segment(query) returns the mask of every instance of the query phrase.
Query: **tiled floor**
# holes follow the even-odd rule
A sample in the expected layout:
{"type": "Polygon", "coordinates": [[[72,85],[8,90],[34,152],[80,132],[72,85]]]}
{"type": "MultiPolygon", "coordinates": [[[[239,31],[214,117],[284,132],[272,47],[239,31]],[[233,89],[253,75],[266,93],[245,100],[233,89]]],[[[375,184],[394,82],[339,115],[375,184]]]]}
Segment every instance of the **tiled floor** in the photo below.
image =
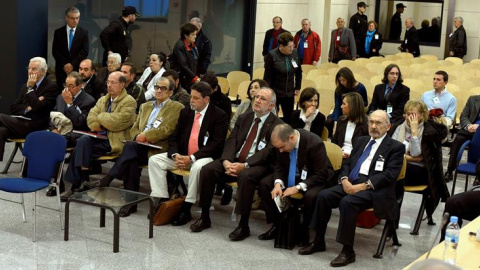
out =
{"type": "MultiPolygon", "coordinates": [[[[272,241],[258,241],[257,236],[270,228],[265,223],[263,211],[255,211],[250,219],[251,237],[241,242],[230,242],[227,235],[238,225],[230,219],[233,203],[227,206],[220,206],[218,197],[214,202],[215,210],[212,211],[212,228],[200,233],[191,233],[188,225],[180,227],[166,226],[154,227],[154,239],[148,239],[147,204],[140,205],[138,212],[120,221],[120,253],[112,253],[113,231],[112,215],[107,211],[106,228],[99,228],[99,212],[98,208],[75,204],[70,205],[70,241],[64,241],[63,232],[60,228],[58,213],[43,208],[37,209],[37,242],[32,242],[33,233],[32,212],[33,195],[26,195],[27,223],[22,223],[21,206],[0,200],[0,213],[4,216],[0,220],[0,269],[319,269],[330,268],[329,263],[340,251],[341,245],[335,242],[335,238],[338,221],[338,212],[334,211],[326,236],[327,251],[309,256],[297,256],[298,248],[291,250],[275,249],[272,241]]],[[[377,226],[373,229],[357,229],[355,246],[357,262],[346,267],[348,269],[401,269],[428,250],[440,226],[429,226],[423,221],[418,237],[409,234],[417,213],[421,199],[421,195],[405,194],[398,236],[403,246],[395,251],[388,242],[382,259],[371,258],[375,252],[383,226],[377,226]]],[[[55,207],[55,199],[44,196],[44,192],[39,192],[36,197],[39,204],[55,207]]],[[[440,204],[433,219],[438,222],[445,206],[440,204]]],[[[16,177],[20,165],[12,165],[8,175],[16,177]]],[[[19,195],[0,193],[1,198],[19,199],[19,195]]],[[[144,172],[142,179],[142,189],[148,189],[148,180],[144,172]]],[[[456,192],[463,191],[463,178],[462,176],[456,192]]],[[[5,158],[6,160],[13,146],[8,143],[5,158]]],[[[194,208],[194,219],[199,217],[199,208],[194,208]]],[[[122,183],[115,180],[114,185],[122,183]]],[[[106,165],[105,170],[112,165],[106,165]]]]}

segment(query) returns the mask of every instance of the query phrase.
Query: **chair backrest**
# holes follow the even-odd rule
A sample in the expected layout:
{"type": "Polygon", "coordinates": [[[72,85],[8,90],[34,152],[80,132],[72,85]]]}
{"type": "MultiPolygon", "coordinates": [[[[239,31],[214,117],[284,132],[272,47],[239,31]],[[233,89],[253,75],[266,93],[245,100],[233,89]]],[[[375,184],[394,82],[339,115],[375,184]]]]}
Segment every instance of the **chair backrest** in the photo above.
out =
{"type": "Polygon", "coordinates": [[[229,82],[230,89],[229,92],[229,96],[235,98],[237,97],[239,84],[244,81],[250,81],[250,76],[248,73],[241,71],[232,71],[227,74],[227,79],[229,82]]]}
{"type": "Polygon", "coordinates": [[[227,79],[226,78],[217,76],[218,83],[220,87],[223,94],[227,94],[229,91],[229,83],[227,79]]]}
{"type": "Polygon", "coordinates": [[[321,137],[324,142],[327,142],[328,140],[328,129],[325,127],[324,127],[321,134],[321,137]]]}
{"type": "Polygon", "coordinates": [[[26,138],[24,146],[23,154],[26,158],[28,163],[27,173],[26,176],[28,177],[50,182],[52,177],[56,177],[55,172],[61,162],[64,160],[66,151],[66,139],[62,136],[53,132],[43,131],[37,131],[29,134],[26,138]]]}
{"type": "Polygon", "coordinates": [[[329,159],[332,165],[334,170],[336,171],[340,169],[342,165],[343,156],[343,152],[341,148],[337,145],[333,143],[325,141],[324,140],[324,144],[326,148],[326,152],[329,159]]]}
{"type": "Polygon", "coordinates": [[[253,71],[252,81],[254,79],[263,79],[265,70],[265,68],[258,68],[253,71]]]}
{"type": "Polygon", "coordinates": [[[308,73],[312,70],[316,70],[317,68],[317,66],[311,65],[303,64],[301,65],[302,69],[302,72],[307,75],[308,75],[308,73]]]}
{"type": "Polygon", "coordinates": [[[240,83],[238,87],[238,95],[241,100],[244,101],[248,99],[248,93],[247,95],[248,89],[248,87],[250,83],[250,81],[244,81],[240,83]]]}
{"type": "Polygon", "coordinates": [[[471,163],[476,164],[479,159],[480,161],[480,131],[477,130],[474,134],[469,147],[467,159],[468,163],[471,163]]]}
{"type": "Polygon", "coordinates": [[[404,156],[403,163],[403,164],[400,172],[397,178],[397,180],[401,180],[405,178],[406,172],[407,162],[405,157],[404,156]]]}

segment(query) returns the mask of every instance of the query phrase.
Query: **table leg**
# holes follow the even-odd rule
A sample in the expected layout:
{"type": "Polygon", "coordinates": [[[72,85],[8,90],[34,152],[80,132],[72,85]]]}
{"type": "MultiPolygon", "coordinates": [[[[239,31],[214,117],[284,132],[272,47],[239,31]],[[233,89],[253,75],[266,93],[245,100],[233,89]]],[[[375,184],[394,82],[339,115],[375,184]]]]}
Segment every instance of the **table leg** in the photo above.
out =
{"type": "Polygon", "coordinates": [[[150,210],[149,227],[149,238],[153,238],[153,210],[154,206],[153,199],[150,198],[149,200],[150,210]]]}
{"type": "MultiPolygon", "coordinates": [[[[65,205],[65,218],[64,223],[65,221],[64,230],[64,241],[68,241],[69,237],[69,205],[70,201],[67,201],[65,205]]],[[[56,191],[59,192],[59,189],[56,191]]]]}
{"type": "Polygon", "coordinates": [[[113,211],[114,219],[114,228],[113,251],[114,253],[118,253],[119,251],[119,217],[118,213],[114,212],[113,211]]]}
{"type": "Polygon", "coordinates": [[[106,212],[105,208],[100,208],[100,227],[105,227],[105,212],[106,212]]]}

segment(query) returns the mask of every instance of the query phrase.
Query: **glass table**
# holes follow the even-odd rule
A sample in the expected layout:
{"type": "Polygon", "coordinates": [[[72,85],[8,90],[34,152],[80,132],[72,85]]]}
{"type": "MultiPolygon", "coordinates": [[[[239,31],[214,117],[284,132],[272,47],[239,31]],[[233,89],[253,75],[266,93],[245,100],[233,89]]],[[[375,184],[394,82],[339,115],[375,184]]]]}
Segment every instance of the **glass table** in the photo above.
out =
{"type": "MultiPolygon", "coordinates": [[[[153,216],[153,200],[150,196],[146,194],[123,189],[107,187],[102,187],[100,188],[96,188],[73,194],[68,200],[65,205],[65,223],[64,240],[68,242],[69,234],[69,207],[72,202],[90,205],[100,208],[100,227],[105,227],[105,210],[108,209],[112,211],[114,218],[113,252],[115,253],[119,252],[119,219],[120,221],[119,213],[122,208],[132,206],[145,201],[150,201],[150,216],[153,216]]],[[[149,219],[149,238],[153,238],[153,219],[149,219]]]]}

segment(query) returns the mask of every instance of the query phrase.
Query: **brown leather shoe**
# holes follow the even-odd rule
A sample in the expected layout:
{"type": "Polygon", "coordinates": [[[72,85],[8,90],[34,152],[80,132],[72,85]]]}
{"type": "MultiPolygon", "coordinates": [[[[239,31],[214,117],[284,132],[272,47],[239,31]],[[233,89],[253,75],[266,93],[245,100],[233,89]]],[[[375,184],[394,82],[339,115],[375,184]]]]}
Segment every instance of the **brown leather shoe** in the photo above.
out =
{"type": "Polygon", "coordinates": [[[211,223],[210,219],[204,219],[200,218],[192,224],[190,226],[191,231],[194,232],[200,232],[206,229],[211,227],[211,223]]]}
{"type": "Polygon", "coordinates": [[[342,251],[332,262],[331,260],[330,266],[335,267],[342,267],[354,262],[355,262],[355,258],[356,256],[354,252],[352,253],[348,253],[348,254],[342,251]]]}

